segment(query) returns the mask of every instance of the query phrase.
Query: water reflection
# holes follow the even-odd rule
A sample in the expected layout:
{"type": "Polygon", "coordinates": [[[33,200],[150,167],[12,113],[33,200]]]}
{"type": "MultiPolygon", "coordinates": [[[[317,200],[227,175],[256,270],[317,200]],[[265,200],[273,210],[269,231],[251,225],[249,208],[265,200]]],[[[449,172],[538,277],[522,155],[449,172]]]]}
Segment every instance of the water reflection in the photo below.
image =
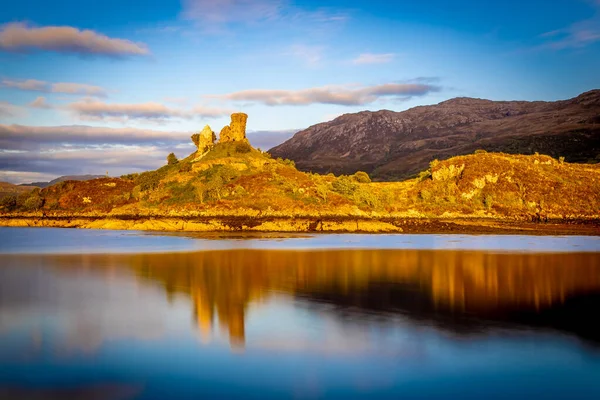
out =
{"type": "Polygon", "coordinates": [[[577,335],[594,343],[600,343],[600,330],[589,320],[600,305],[600,255],[595,253],[529,254],[498,254],[479,252],[403,250],[272,251],[268,250],[231,250],[193,253],[162,254],[12,257],[21,264],[51,266],[59,275],[42,270],[36,280],[29,276],[21,281],[7,277],[7,269],[0,284],[3,316],[0,321],[6,320],[5,312],[17,309],[20,301],[31,301],[36,298],[47,306],[56,302],[56,307],[77,306],[78,321],[89,319],[89,310],[100,307],[103,311],[103,320],[88,322],[84,336],[92,343],[82,347],[94,347],[103,340],[98,335],[113,333],[128,336],[127,329],[138,331],[140,336],[160,335],[174,315],[170,314],[168,304],[156,300],[156,283],[163,288],[167,299],[172,302],[182,297],[191,299],[193,321],[203,344],[221,336],[228,337],[231,347],[238,350],[245,348],[249,306],[257,308],[277,295],[294,299],[297,307],[312,307],[335,318],[363,319],[367,325],[373,314],[384,319],[400,316],[427,323],[458,334],[474,334],[496,327],[549,327],[577,335]],[[48,282],[61,287],[86,271],[104,277],[104,283],[72,282],[74,291],[57,290],[53,295],[47,288],[48,282]],[[97,286],[106,287],[111,285],[108,293],[94,295],[97,286]],[[128,282],[122,277],[133,273],[138,279],[128,282]],[[144,302],[134,300],[133,292],[144,298],[144,302]],[[154,310],[156,318],[147,318],[148,310],[154,310]]]}

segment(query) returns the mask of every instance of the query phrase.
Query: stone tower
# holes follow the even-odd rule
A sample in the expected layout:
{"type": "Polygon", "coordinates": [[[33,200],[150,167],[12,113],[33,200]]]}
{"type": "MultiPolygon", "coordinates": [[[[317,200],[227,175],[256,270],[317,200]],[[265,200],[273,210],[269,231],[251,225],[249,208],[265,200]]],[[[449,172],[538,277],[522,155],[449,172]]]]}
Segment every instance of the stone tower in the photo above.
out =
{"type": "Polygon", "coordinates": [[[244,113],[235,113],[231,115],[231,121],[230,125],[224,127],[221,131],[219,137],[219,142],[231,142],[242,141],[246,140],[246,124],[248,115],[244,113]]]}

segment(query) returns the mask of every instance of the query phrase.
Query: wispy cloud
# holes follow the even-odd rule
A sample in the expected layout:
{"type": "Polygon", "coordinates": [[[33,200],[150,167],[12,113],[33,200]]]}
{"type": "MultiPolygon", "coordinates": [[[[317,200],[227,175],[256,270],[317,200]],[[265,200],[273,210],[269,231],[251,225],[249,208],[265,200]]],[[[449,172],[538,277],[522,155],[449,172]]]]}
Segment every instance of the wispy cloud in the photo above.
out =
{"type": "Polygon", "coordinates": [[[93,99],[88,98],[80,101],[68,104],[66,108],[76,113],[81,119],[88,120],[101,120],[106,119],[115,120],[124,119],[122,120],[135,119],[159,121],[176,118],[185,119],[190,119],[196,117],[211,118],[215,118],[231,114],[232,110],[219,108],[214,108],[202,106],[197,106],[191,109],[182,109],[169,107],[161,103],[152,102],[128,104],[120,103],[108,103],[93,99]]]}
{"type": "Polygon", "coordinates": [[[29,126],[0,124],[0,149],[7,150],[35,150],[44,145],[90,145],[127,144],[131,145],[146,144],[170,143],[175,144],[189,142],[190,133],[178,131],[165,131],[124,127],[120,128],[97,127],[81,125],[53,126],[29,126]]]}
{"type": "Polygon", "coordinates": [[[286,2],[279,0],[183,0],[183,10],[182,14],[184,18],[190,19],[209,24],[220,24],[232,22],[253,22],[277,18],[282,12],[286,2]]]}
{"type": "Polygon", "coordinates": [[[9,172],[8,178],[13,181],[21,181],[25,179],[19,177],[18,172],[28,175],[37,173],[50,174],[54,176],[80,174],[103,174],[107,169],[112,176],[130,172],[150,170],[155,169],[166,163],[166,155],[173,151],[180,157],[192,152],[193,146],[190,140],[190,145],[184,150],[172,145],[111,145],[76,147],[59,146],[36,151],[6,152],[0,151],[0,177],[9,172]]]}
{"type": "Polygon", "coordinates": [[[395,55],[394,53],[381,53],[377,54],[371,53],[363,53],[356,58],[352,60],[352,63],[357,65],[368,64],[379,64],[391,62],[394,59],[395,55]]]}
{"type": "Polygon", "coordinates": [[[37,172],[19,171],[12,171],[0,170],[0,182],[8,182],[16,184],[36,182],[46,182],[51,180],[57,178],[57,175],[52,173],[37,172]]]}
{"type": "Polygon", "coordinates": [[[0,101],[0,117],[5,118],[18,116],[21,112],[21,108],[12,104],[8,102],[2,101],[0,101]]]}
{"type": "Polygon", "coordinates": [[[589,3],[595,9],[594,14],[591,18],[576,22],[567,27],[544,33],[539,37],[545,42],[538,48],[543,49],[559,50],[583,48],[591,45],[600,42],[600,0],[594,0],[589,3]]]}
{"type": "Polygon", "coordinates": [[[22,80],[3,79],[0,83],[0,87],[13,88],[26,91],[35,91],[49,93],[56,93],[71,94],[104,97],[107,95],[107,90],[99,86],[77,83],[64,82],[54,83],[34,79],[22,80]]]}
{"type": "MultiPolygon", "coordinates": [[[[172,147],[191,146],[190,136],[193,132],[181,131],[167,131],[126,127],[120,128],[98,127],[82,125],[50,126],[29,126],[0,124],[0,149],[14,151],[35,151],[60,147],[70,148],[77,147],[128,145],[130,146],[155,145],[165,144],[172,147]]],[[[279,131],[249,131],[247,135],[251,143],[256,147],[267,149],[281,143],[290,137],[299,130],[281,130],[279,131]]]]}
{"type": "Polygon", "coordinates": [[[288,0],[183,0],[181,17],[186,20],[190,20],[195,22],[206,31],[213,32],[222,32],[225,27],[234,24],[242,24],[256,26],[262,23],[287,23],[288,28],[292,26],[297,27],[310,26],[312,30],[314,27],[339,23],[348,19],[348,15],[337,9],[332,9],[324,7],[310,9],[297,6],[288,0]]]}
{"type": "Polygon", "coordinates": [[[10,23],[0,27],[0,50],[11,51],[27,51],[38,50],[53,51],[63,53],[72,53],[82,55],[94,55],[121,58],[129,56],[145,56],[151,53],[143,43],[136,43],[129,40],[109,37],[91,30],[81,30],[77,28],[68,26],[57,26],[37,27],[29,26],[23,23],[10,23]]]}
{"type": "Polygon", "coordinates": [[[21,90],[30,91],[44,91],[44,92],[48,91],[49,87],[47,82],[38,80],[30,79],[17,81],[13,80],[5,79],[1,83],[1,87],[13,88],[21,90]]]}
{"type": "Polygon", "coordinates": [[[352,86],[328,86],[296,90],[273,90],[265,89],[247,90],[214,96],[233,101],[243,101],[264,104],[269,106],[292,105],[331,104],[348,106],[369,104],[381,98],[389,97],[396,98],[407,98],[426,95],[431,92],[439,91],[441,87],[426,83],[390,83],[380,85],[356,87],[352,86]]]}
{"type": "Polygon", "coordinates": [[[46,98],[42,96],[38,96],[35,100],[30,103],[29,102],[29,107],[43,109],[49,109],[53,108],[52,105],[46,102],[46,98]]]}
{"type": "Polygon", "coordinates": [[[299,44],[291,46],[289,50],[283,55],[288,55],[299,59],[308,66],[313,67],[318,66],[321,61],[324,48],[323,46],[312,46],[299,44]]]}

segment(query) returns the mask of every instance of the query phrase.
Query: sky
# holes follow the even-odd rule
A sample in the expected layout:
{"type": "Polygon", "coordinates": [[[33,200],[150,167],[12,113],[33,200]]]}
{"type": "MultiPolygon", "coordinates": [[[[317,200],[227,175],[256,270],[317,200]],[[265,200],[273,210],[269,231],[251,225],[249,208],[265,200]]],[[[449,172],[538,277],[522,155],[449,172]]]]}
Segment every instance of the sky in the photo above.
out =
{"type": "Polygon", "coordinates": [[[295,132],[346,113],[385,109],[400,111],[463,96],[502,100],[564,100],[600,86],[600,0],[507,0],[500,2],[473,0],[430,0],[426,1],[380,0],[311,1],[273,0],[100,0],[5,0],[0,8],[0,181],[18,183],[49,180],[64,174],[107,174],[114,176],[156,168],[164,164],[169,151],[182,158],[195,150],[189,136],[209,124],[217,134],[235,110],[248,113],[248,136],[252,144],[265,150],[289,138],[295,132]]]}

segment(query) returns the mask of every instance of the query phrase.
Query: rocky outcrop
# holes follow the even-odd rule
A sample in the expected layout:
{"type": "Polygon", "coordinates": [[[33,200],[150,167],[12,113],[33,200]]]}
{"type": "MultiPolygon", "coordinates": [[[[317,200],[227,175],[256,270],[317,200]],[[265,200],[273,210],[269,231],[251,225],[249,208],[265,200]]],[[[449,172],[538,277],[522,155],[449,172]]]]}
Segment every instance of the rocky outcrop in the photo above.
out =
{"type": "Polygon", "coordinates": [[[244,113],[235,113],[231,115],[231,121],[230,125],[224,127],[221,131],[219,137],[219,142],[229,142],[246,141],[246,124],[248,115],[244,113]]]}
{"type": "Polygon", "coordinates": [[[216,139],[216,135],[212,130],[209,125],[206,125],[201,132],[196,134],[192,135],[192,139],[196,145],[199,153],[203,155],[210,150],[213,146],[216,139]]]}

